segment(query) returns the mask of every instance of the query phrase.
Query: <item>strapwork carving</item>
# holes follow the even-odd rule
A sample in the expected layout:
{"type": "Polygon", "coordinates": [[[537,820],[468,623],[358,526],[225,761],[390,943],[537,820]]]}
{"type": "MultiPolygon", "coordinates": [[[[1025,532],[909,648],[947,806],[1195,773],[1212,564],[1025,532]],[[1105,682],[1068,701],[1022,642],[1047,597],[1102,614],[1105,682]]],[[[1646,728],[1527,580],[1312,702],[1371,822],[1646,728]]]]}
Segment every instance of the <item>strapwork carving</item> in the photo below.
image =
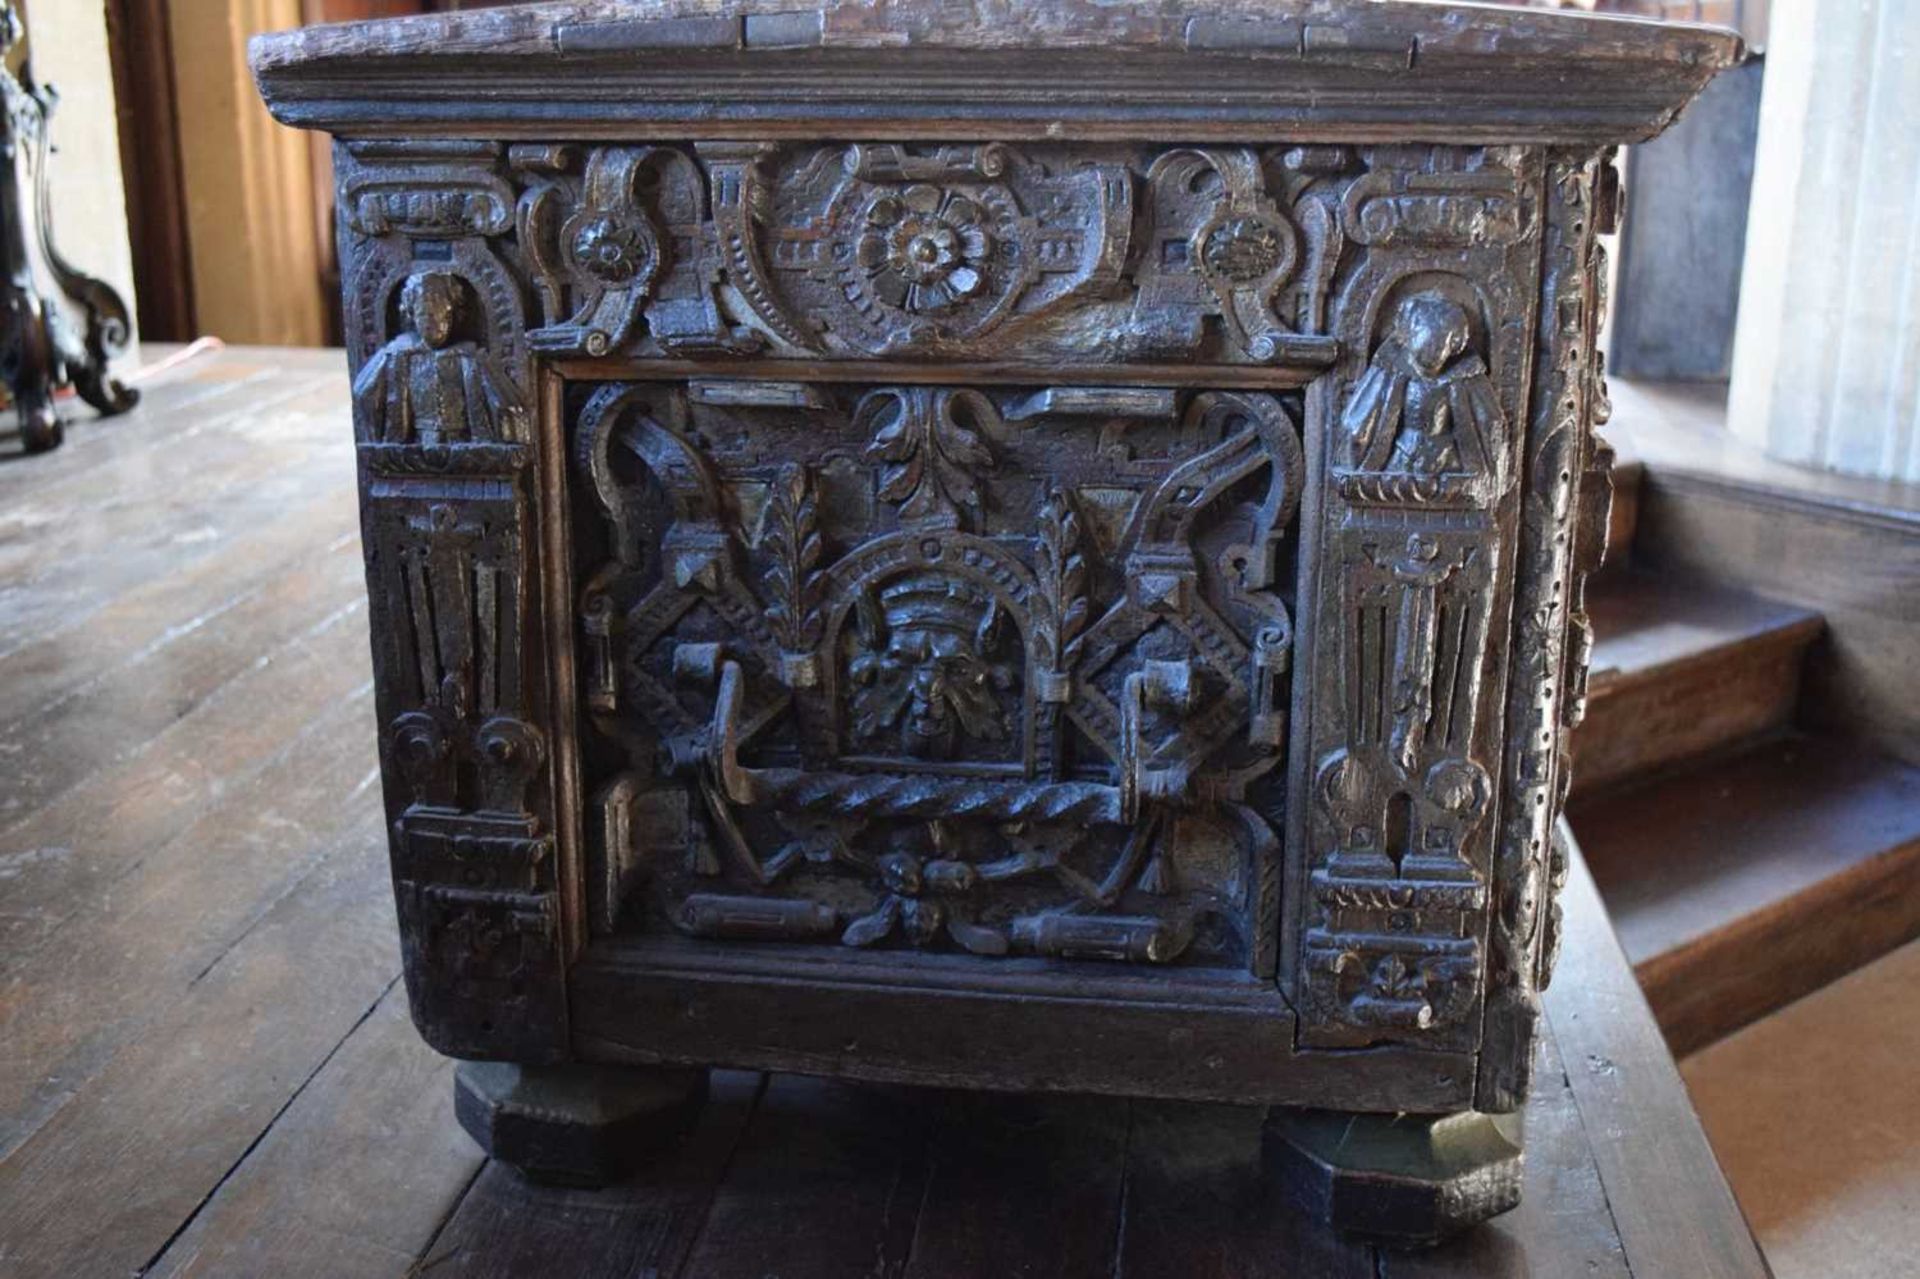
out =
{"type": "Polygon", "coordinates": [[[822,941],[853,951],[899,947],[1149,962],[1271,965],[1281,737],[1293,570],[1290,548],[1304,459],[1294,416],[1271,396],[1237,392],[1141,394],[1126,389],[759,385],[747,396],[721,383],[608,386],[582,406],[574,428],[605,530],[607,559],[587,577],[580,628],[589,669],[609,672],[590,699],[596,732],[625,752],[628,767],[600,783],[600,853],[628,888],[605,901],[601,927],[665,928],[706,941],[822,941]],[[632,543],[623,528],[656,529],[657,544],[632,543]],[[1104,538],[1082,516],[1089,504],[1104,511],[1104,538]]]}

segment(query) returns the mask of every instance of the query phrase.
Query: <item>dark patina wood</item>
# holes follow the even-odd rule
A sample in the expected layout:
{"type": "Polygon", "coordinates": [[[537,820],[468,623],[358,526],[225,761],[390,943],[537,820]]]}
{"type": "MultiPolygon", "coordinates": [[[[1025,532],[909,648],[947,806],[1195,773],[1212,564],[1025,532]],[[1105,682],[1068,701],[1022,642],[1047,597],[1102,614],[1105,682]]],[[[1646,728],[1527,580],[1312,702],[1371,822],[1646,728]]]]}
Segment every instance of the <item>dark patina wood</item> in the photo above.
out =
{"type": "Polygon", "coordinates": [[[1423,1113],[1513,1111],[1525,1098],[1565,863],[1552,838],[1589,648],[1580,584],[1605,545],[1608,451],[1590,433],[1606,406],[1594,342],[1619,191],[1607,147],[1653,134],[1739,49],[1732,35],[1697,29],[1407,5],[836,4],[800,11],[753,3],[562,5],[264,36],[253,50],[263,94],[283,120],[333,130],[386,794],[409,995],[429,1042],[461,1058],[746,1066],[915,1083],[1423,1113]]]}

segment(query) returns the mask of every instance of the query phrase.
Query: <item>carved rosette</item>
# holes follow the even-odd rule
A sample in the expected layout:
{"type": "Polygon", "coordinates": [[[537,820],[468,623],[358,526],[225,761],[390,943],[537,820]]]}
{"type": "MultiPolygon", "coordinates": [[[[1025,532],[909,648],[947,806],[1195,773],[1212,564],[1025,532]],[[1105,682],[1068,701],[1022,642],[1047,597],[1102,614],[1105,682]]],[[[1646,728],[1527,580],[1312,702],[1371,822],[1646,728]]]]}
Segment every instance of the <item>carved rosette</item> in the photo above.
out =
{"type": "Polygon", "coordinates": [[[1343,240],[1339,203],[1362,167],[1346,148],[1297,148],[1276,155],[1245,148],[1141,150],[1116,146],[897,145],[785,146],[754,142],[703,142],[694,147],[515,145],[485,191],[427,197],[400,172],[350,191],[364,223],[497,236],[510,232],[538,311],[525,340],[533,349],[576,355],[729,357],[759,354],[835,359],[920,355],[956,359],[1021,358],[1090,362],[1180,358],[1324,368],[1336,350],[1324,326],[1343,240]]]}

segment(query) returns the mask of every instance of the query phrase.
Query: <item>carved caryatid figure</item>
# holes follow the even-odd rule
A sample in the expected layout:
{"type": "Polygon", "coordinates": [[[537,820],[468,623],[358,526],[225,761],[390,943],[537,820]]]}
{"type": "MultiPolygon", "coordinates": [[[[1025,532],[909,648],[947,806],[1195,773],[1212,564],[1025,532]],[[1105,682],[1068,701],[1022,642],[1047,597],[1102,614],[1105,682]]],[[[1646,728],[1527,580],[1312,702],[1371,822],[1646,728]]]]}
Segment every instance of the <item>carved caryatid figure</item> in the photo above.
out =
{"type": "Polygon", "coordinates": [[[1358,381],[1341,420],[1350,445],[1349,464],[1361,471],[1402,473],[1417,476],[1464,475],[1492,477],[1505,442],[1505,419],[1483,357],[1468,350],[1473,335],[1468,313],[1460,304],[1437,292],[1421,292],[1401,301],[1389,331],[1358,381]]]}
{"type": "Polygon", "coordinates": [[[430,446],[468,442],[512,442],[524,439],[524,408],[517,393],[496,371],[486,353],[473,342],[454,340],[465,299],[465,284],[452,272],[424,271],[410,276],[402,290],[401,309],[408,328],[370,357],[354,381],[354,395],[369,441],[430,446]]]}

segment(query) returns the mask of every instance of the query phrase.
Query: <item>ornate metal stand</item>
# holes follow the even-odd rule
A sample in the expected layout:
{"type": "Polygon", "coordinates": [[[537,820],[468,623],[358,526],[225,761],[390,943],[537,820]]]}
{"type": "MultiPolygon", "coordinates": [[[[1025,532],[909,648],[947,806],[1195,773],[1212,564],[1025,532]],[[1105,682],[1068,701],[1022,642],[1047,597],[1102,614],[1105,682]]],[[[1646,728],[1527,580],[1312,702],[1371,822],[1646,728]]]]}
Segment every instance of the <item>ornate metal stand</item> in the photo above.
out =
{"type": "MultiPolygon", "coordinates": [[[[0,253],[4,258],[3,302],[0,306],[0,374],[10,390],[26,451],[43,452],[60,444],[64,429],[54,398],[59,387],[69,385],[104,416],[126,412],[139,396],[109,375],[108,360],[125,348],[131,329],[127,306],[111,286],[73,267],[55,247],[47,182],[48,123],[58,100],[53,90],[0,68],[0,88],[6,107],[0,145],[0,253]]],[[[9,51],[21,38],[22,26],[11,4],[0,0],[0,40],[9,51]]]]}

